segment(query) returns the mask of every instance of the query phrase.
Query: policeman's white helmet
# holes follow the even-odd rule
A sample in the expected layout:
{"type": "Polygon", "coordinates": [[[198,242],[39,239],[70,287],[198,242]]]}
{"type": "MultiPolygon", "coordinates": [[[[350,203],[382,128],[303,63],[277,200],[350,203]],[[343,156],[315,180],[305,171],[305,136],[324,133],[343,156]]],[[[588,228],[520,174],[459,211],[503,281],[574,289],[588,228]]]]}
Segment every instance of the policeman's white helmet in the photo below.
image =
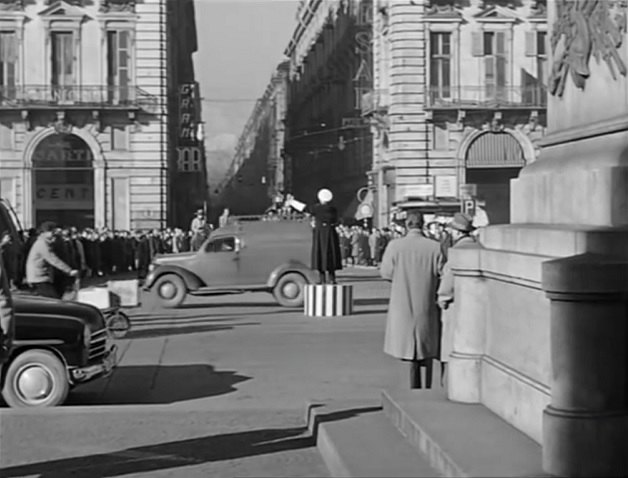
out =
{"type": "Polygon", "coordinates": [[[333,196],[332,192],[328,189],[325,189],[325,188],[318,191],[318,198],[321,203],[326,203],[330,202],[333,198],[333,196]]]}

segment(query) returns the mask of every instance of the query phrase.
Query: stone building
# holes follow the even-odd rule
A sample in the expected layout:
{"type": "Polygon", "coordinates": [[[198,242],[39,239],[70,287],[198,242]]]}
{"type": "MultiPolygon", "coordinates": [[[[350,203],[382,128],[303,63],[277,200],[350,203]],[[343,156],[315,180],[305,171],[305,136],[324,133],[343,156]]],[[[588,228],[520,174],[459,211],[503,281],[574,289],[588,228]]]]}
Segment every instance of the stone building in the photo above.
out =
{"type": "Polygon", "coordinates": [[[289,66],[287,62],[281,62],[273,74],[261,98],[257,100],[252,112],[239,138],[233,160],[219,188],[218,199],[212,208],[214,216],[220,215],[223,208],[229,208],[231,214],[242,215],[254,215],[261,214],[271,205],[273,197],[285,189],[283,152],[284,140],[284,121],[286,108],[289,66]]]}
{"type": "MultiPolygon", "coordinates": [[[[169,0],[83,0],[63,1],[41,0],[1,0],[0,6],[0,194],[11,201],[25,227],[35,226],[45,220],[81,227],[108,227],[116,229],[164,227],[173,213],[168,200],[171,175],[176,158],[169,132],[167,97],[172,89],[173,70],[179,66],[168,59],[168,42],[174,28],[168,8],[178,10],[186,1],[168,6],[169,0]]],[[[186,29],[192,30],[195,24],[187,18],[180,18],[186,29]]]]}
{"type": "Polygon", "coordinates": [[[297,25],[285,53],[290,58],[290,84],[286,127],[286,162],[290,169],[290,192],[303,202],[314,203],[319,188],[326,187],[333,191],[337,207],[345,219],[354,219],[357,207],[356,194],[367,185],[367,173],[371,167],[372,137],[368,123],[361,117],[361,103],[364,92],[372,88],[372,66],[370,46],[372,24],[371,1],[341,0],[305,0],[300,3],[297,13],[297,25]]]}
{"type": "Polygon", "coordinates": [[[371,122],[375,134],[372,174],[376,213],[379,224],[387,224],[395,210],[401,207],[417,206],[431,212],[460,210],[467,198],[483,201],[491,223],[509,223],[510,179],[516,178],[522,167],[534,161],[537,155],[537,142],[545,132],[548,67],[547,54],[548,43],[545,0],[416,0],[412,2],[378,0],[374,10],[373,32],[374,89],[365,95],[363,113],[371,122]]]}

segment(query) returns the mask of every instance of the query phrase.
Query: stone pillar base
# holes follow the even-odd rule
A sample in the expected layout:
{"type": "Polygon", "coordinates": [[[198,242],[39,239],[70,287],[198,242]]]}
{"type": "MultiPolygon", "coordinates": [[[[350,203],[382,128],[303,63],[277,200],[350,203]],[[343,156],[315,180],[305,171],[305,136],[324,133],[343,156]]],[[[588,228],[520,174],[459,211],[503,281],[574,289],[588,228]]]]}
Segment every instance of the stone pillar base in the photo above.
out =
{"type": "Polygon", "coordinates": [[[628,413],[609,414],[561,411],[550,407],[546,408],[543,414],[543,469],[553,475],[569,477],[628,477],[628,452],[625,438],[628,434],[628,413]]]}
{"type": "Polygon", "coordinates": [[[454,351],[450,356],[450,360],[447,366],[447,380],[448,398],[453,401],[464,403],[480,403],[481,399],[481,356],[477,355],[465,354],[454,351]]]}

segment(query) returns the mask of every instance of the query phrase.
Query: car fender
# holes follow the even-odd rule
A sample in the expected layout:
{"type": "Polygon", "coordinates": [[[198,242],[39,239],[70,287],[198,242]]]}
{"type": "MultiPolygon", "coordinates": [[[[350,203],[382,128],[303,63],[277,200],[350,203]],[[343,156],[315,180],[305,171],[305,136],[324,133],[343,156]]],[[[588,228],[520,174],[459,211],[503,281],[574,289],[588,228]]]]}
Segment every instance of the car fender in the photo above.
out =
{"type": "Polygon", "coordinates": [[[295,261],[291,261],[280,265],[273,270],[270,275],[267,284],[268,287],[272,289],[277,283],[281,276],[287,273],[299,273],[304,276],[307,281],[311,284],[316,283],[317,280],[315,272],[310,268],[300,262],[295,261]]]}
{"type": "Polygon", "coordinates": [[[146,289],[150,289],[154,284],[158,278],[166,274],[175,274],[182,278],[188,290],[194,291],[204,286],[203,281],[195,274],[181,267],[174,265],[158,265],[154,270],[149,273],[146,279],[145,286],[146,289]]]}

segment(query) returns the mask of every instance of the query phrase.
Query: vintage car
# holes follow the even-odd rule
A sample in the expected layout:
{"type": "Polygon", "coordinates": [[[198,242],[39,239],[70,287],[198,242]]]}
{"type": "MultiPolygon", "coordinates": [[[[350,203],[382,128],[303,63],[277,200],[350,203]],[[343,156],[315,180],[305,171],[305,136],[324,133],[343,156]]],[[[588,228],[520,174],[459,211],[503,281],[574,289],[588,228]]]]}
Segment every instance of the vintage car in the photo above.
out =
{"type": "Polygon", "coordinates": [[[16,315],[16,326],[15,337],[8,360],[2,366],[2,398],[11,407],[51,407],[63,404],[70,390],[77,385],[108,375],[117,363],[117,349],[100,310],[87,304],[38,297],[31,295],[18,293],[13,296],[16,315]]]}
{"type": "Polygon", "coordinates": [[[176,307],[181,305],[187,295],[206,295],[238,293],[248,291],[266,291],[272,293],[279,304],[288,307],[298,307],[303,305],[304,284],[315,283],[316,276],[309,266],[311,250],[312,232],[310,224],[306,221],[286,220],[236,220],[232,223],[214,231],[197,252],[159,255],[154,259],[144,285],[145,290],[150,290],[164,307],[176,307]]]}
{"type": "MultiPolygon", "coordinates": [[[[0,358],[0,385],[2,398],[10,407],[52,407],[62,404],[73,387],[110,374],[117,362],[117,349],[100,310],[90,305],[38,297],[26,292],[13,293],[15,312],[15,337],[10,347],[8,356],[0,358]]],[[[14,246],[22,247],[19,222],[7,200],[0,200],[0,234],[9,233],[14,246]]]]}

